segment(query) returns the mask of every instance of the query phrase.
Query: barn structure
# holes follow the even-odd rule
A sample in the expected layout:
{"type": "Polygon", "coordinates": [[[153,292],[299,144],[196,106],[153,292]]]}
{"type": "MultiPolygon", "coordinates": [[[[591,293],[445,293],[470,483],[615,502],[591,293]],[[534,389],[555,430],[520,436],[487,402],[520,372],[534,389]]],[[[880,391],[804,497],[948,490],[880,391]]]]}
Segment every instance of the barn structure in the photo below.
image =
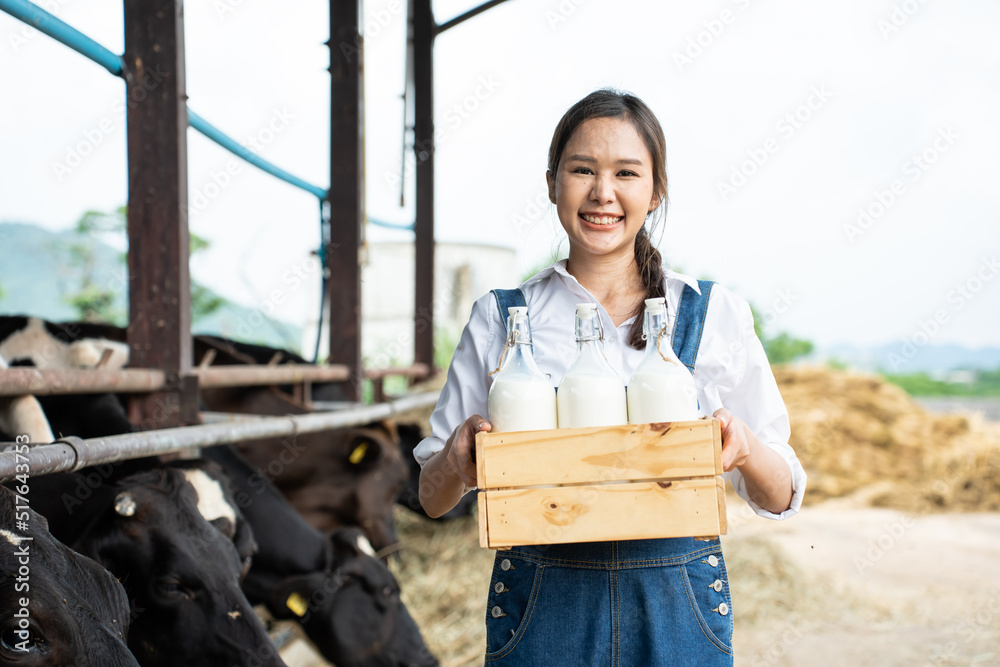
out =
{"type": "MultiPolygon", "coordinates": [[[[391,417],[398,412],[435,403],[436,393],[407,396],[383,403],[380,384],[388,374],[420,379],[434,372],[434,206],[433,47],[435,36],[506,0],[490,0],[442,24],[435,23],[430,0],[409,0],[407,90],[412,92],[416,170],[414,365],[407,367],[365,371],[361,353],[361,266],[359,260],[364,218],[364,52],[361,1],[329,0],[330,33],[330,188],[308,183],[252,153],[188,108],[185,84],[184,16],[182,0],[124,0],[124,54],[114,53],[28,0],[0,0],[0,9],[62,43],[124,80],[127,115],[129,319],[127,339],[130,350],[129,369],[48,370],[17,368],[0,370],[0,396],[69,394],[112,391],[133,394],[129,418],[149,433],[88,441],[72,440],[34,447],[29,457],[32,475],[75,470],[90,465],[243,440],[334,429],[391,417]],[[189,126],[252,164],[317,197],[324,247],[319,250],[324,266],[330,354],[326,365],[216,367],[192,363],[186,135],[189,126]],[[313,382],[339,382],[345,403],[337,409],[293,417],[200,424],[198,404],[199,388],[286,384],[308,385],[313,382]],[[372,406],[359,404],[363,380],[375,381],[377,402],[372,406]],[[152,71],[165,73],[155,86],[149,84],[152,71]]],[[[0,481],[13,477],[16,463],[14,452],[0,452],[0,481]]]]}

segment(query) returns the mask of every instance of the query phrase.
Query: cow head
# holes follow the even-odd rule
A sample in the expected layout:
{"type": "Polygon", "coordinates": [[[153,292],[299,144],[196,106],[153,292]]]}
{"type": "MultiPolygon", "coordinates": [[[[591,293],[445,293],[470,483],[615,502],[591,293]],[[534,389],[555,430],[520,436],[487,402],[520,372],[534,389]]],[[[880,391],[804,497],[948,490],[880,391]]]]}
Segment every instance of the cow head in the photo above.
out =
{"type": "Polygon", "coordinates": [[[14,493],[0,486],[0,591],[0,665],[16,665],[24,667],[138,667],[138,663],[126,647],[124,638],[129,624],[129,604],[122,585],[103,567],[56,541],[48,531],[45,519],[22,504],[16,503],[14,493]]]}
{"type": "Polygon", "coordinates": [[[185,664],[190,666],[245,665],[284,665],[240,588],[240,577],[245,571],[253,545],[252,538],[226,487],[195,466],[188,469],[162,468],[129,476],[116,483],[113,505],[102,514],[76,547],[106,565],[123,583],[132,602],[134,619],[128,645],[144,666],[185,664]]]}
{"type": "MultiPolygon", "coordinates": [[[[328,433],[304,434],[281,442],[265,441],[238,445],[240,453],[259,471],[258,475],[274,483],[303,517],[316,529],[327,532],[346,526],[360,526],[376,549],[388,547],[397,541],[393,520],[393,506],[409,474],[395,440],[395,429],[385,424],[376,424],[363,428],[350,428],[328,433]]],[[[264,480],[256,480],[250,484],[262,484],[264,480]]]]}
{"type": "Polygon", "coordinates": [[[332,565],[325,571],[289,578],[274,589],[268,606],[278,618],[287,618],[294,614],[323,655],[331,659],[340,667],[432,667],[440,664],[427,648],[417,626],[401,601],[399,587],[394,577],[379,559],[363,534],[357,528],[343,528],[330,535],[332,565]]]}

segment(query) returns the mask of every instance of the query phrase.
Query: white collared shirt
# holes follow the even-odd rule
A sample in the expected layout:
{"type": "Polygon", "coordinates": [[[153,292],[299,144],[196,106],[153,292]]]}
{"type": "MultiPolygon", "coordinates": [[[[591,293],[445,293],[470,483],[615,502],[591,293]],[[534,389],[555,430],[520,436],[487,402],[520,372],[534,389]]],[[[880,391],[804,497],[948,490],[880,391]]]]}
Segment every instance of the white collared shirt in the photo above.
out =
{"type": "MultiPolygon", "coordinates": [[[[712,290],[695,367],[694,377],[702,416],[710,416],[723,406],[745,422],[763,443],[775,450],[788,464],[792,475],[793,495],[790,508],[779,515],[761,508],[749,498],[742,474],[736,469],[723,474],[758,515],[781,520],[799,512],[806,484],[806,474],[788,442],[790,431],[788,415],[761,344],[754,332],[752,314],[748,303],[717,283],[712,290]]],[[[566,269],[565,259],[537,273],[520,286],[526,298],[531,329],[533,359],[557,387],[577,352],[574,331],[576,303],[595,302],[605,331],[604,353],[612,367],[625,384],[640,362],[644,352],[628,346],[627,339],[634,317],[615,327],[605,309],[566,269]]],[[[488,293],[476,301],[449,368],[447,380],[430,420],[432,435],[419,442],[413,454],[421,465],[441,449],[455,428],[475,413],[488,418],[488,393],[493,380],[488,373],[496,367],[505,343],[505,328],[492,294],[488,293]]],[[[668,321],[672,324],[685,284],[700,292],[696,278],[665,270],[668,321]]]]}

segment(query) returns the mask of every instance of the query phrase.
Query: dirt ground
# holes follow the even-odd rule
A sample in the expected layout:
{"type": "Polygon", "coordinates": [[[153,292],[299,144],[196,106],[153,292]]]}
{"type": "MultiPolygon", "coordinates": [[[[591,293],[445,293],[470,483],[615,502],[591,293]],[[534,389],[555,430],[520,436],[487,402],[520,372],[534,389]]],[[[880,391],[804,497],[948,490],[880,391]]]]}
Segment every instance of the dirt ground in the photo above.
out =
{"type": "Polygon", "coordinates": [[[891,509],[871,508],[860,502],[833,500],[810,508],[788,522],[746,521],[724,539],[724,548],[735,552],[758,539],[785,558],[797,583],[787,592],[801,599],[795,604],[776,599],[769,614],[742,623],[740,616],[740,572],[729,568],[734,590],[737,666],[754,667],[834,667],[1000,665],[1000,513],[978,513],[915,515],[891,509]]]}
{"type": "MultiPolygon", "coordinates": [[[[931,415],[900,390],[875,378],[824,369],[778,369],[776,375],[792,419],[792,443],[810,476],[805,506],[799,515],[781,523],[759,518],[733,493],[728,498],[729,531],[722,541],[731,580],[737,667],[931,667],[1000,666],[1000,456],[1000,426],[975,413],[931,415]]],[[[482,666],[486,593],[493,553],[479,548],[475,517],[444,523],[429,522],[399,508],[397,518],[402,547],[391,566],[401,585],[404,598],[432,650],[446,667],[482,666]]],[[[296,639],[281,652],[290,667],[325,666],[305,640],[296,639]]]]}

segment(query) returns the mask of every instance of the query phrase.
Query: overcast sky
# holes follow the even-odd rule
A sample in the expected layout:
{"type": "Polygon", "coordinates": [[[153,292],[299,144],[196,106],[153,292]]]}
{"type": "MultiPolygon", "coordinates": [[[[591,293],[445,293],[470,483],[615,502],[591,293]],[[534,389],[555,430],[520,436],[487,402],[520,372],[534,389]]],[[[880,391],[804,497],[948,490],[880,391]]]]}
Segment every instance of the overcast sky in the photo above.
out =
{"type": "MultiPolygon", "coordinates": [[[[524,271],[544,260],[558,246],[557,221],[545,198],[544,169],[552,129],[566,108],[596,87],[613,86],[634,92],[651,104],[667,136],[670,208],[661,247],[673,267],[726,284],[767,313],[770,326],[825,344],[923,343],[922,324],[934,341],[979,346],[1000,344],[1000,136],[1000,6],[989,0],[714,1],[512,0],[438,37],[435,52],[436,123],[442,139],[437,152],[437,239],[505,244],[518,250],[524,271]]],[[[0,13],[0,220],[33,222],[54,229],[70,227],[86,209],[111,210],[126,200],[123,83],[94,64],[0,13]]],[[[328,183],[328,22],[325,2],[209,0],[185,4],[189,108],[286,169],[324,188],[328,183]]],[[[319,243],[316,198],[264,175],[189,130],[191,229],[214,244],[193,262],[194,276],[236,301],[256,304],[319,243]]],[[[366,0],[367,205],[370,216],[402,223],[413,220],[412,171],[406,174],[407,206],[400,209],[403,63],[405,1],[366,0]]],[[[120,54],[123,48],[120,1],[49,0],[54,13],[120,54]]],[[[280,316],[302,322],[313,305],[303,289],[287,298],[280,316]]],[[[477,4],[468,0],[437,0],[439,24],[477,4]]],[[[408,234],[372,230],[371,239],[406,239],[408,234]]]]}

